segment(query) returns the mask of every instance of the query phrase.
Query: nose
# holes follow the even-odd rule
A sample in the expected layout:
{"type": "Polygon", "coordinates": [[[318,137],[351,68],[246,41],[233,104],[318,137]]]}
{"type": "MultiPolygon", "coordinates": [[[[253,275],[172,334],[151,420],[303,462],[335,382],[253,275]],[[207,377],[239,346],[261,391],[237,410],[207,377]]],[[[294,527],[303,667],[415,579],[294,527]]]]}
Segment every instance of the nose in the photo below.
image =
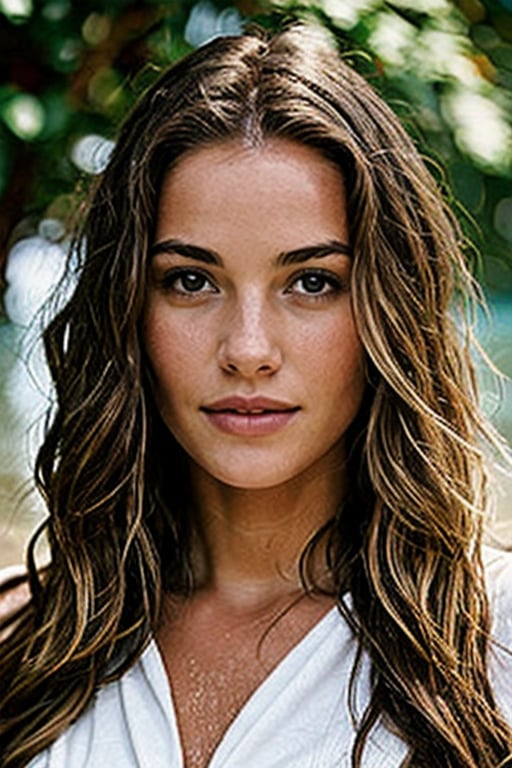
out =
{"type": "Polygon", "coordinates": [[[278,327],[272,317],[268,303],[253,295],[239,302],[227,318],[220,339],[218,353],[218,361],[222,370],[232,375],[237,374],[245,378],[270,376],[276,373],[282,365],[282,355],[277,335],[278,327]]]}

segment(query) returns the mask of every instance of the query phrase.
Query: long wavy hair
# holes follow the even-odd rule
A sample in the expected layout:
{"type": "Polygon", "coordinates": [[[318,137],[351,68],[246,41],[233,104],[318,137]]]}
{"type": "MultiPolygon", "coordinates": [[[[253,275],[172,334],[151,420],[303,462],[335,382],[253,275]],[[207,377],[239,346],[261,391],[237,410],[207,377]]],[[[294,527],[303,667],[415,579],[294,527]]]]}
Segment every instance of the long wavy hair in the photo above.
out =
{"type": "MultiPolygon", "coordinates": [[[[468,768],[510,766],[512,737],[495,704],[487,673],[490,622],[480,554],[482,520],[486,502],[484,461],[480,447],[486,432],[478,407],[468,346],[453,311],[474,289],[463,253],[458,226],[400,121],[361,76],[353,72],[320,30],[299,25],[269,37],[260,31],[212,41],[167,70],[140,100],[122,126],[112,158],[97,185],[74,248],[82,257],[76,291],[45,332],[46,353],[56,392],[56,403],[37,462],[37,483],[47,502],[50,565],[38,572],[32,548],[29,553],[30,604],[11,617],[8,635],[1,647],[0,730],[4,768],[22,765],[53,741],[83,711],[100,684],[120,676],[137,659],[158,623],[163,592],[192,592],[195,580],[190,556],[194,532],[188,508],[187,458],[159,419],[152,397],[140,332],[145,296],[147,261],[162,178],[186,152],[229,139],[260,147],[271,137],[284,137],[314,148],[337,166],[345,179],[353,254],[352,293],[356,324],[368,358],[368,384],[364,403],[351,429],[348,474],[352,483],[341,509],[322,533],[338,602],[358,637],[359,649],[371,657],[372,683],[370,702],[358,720],[351,765],[360,767],[367,736],[381,719],[410,746],[405,765],[468,768]],[[342,598],[350,591],[350,607],[342,598]]],[[[306,583],[313,543],[303,554],[302,573],[306,583]]]]}

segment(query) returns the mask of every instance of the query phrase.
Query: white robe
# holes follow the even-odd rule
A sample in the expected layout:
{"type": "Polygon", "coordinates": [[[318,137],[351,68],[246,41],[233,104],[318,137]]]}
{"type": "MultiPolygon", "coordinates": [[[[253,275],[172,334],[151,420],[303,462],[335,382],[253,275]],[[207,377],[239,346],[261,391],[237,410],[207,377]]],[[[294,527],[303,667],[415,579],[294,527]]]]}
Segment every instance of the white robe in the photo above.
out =
{"type": "MultiPolygon", "coordinates": [[[[227,730],[212,757],[208,768],[350,768],[350,755],[355,733],[347,705],[348,684],[356,647],[351,631],[336,609],[331,609],[286,656],[252,695],[227,730]]],[[[170,686],[157,645],[153,640],[135,665],[119,680],[101,688],[84,714],[50,747],[32,761],[28,768],[183,768],[183,755],[170,686]]],[[[512,650],[512,556],[487,551],[487,580],[493,618],[493,633],[499,642],[512,650]]],[[[405,745],[379,723],[372,731],[363,759],[364,768],[398,768],[407,753],[405,745]]],[[[505,716],[512,725],[512,656],[493,645],[490,662],[490,673],[497,701],[505,716]]],[[[360,714],[369,696],[369,662],[364,657],[356,693],[357,710],[360,714]]]]}

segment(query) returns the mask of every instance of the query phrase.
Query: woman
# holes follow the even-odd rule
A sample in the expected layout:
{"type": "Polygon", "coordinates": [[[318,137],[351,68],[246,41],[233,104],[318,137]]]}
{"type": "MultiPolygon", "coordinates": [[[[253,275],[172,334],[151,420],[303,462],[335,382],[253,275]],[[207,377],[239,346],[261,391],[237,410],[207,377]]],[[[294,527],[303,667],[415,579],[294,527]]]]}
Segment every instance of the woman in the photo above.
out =
{"type": "Polygon", "coordinates": [[[460,766],[478,768],[512,765],[511,700],[510,561],[500,554],[482,571],[481,533],[486,488],[481,443],[487,433],[476,403],[471,362],[451,312],[472,290],[457,227],[407,135],[381,99],[342,61],[320,31],[297,26],[267,39],[256,33],[213,41],[165,73],[126,119],[110,162],[96,190],[76,246],[84,256],[75,293],[44,335],[58,402],[38,459],[37,478],[48,504],[51,564],[39,574],[30,561],[31,602],[10,619],[1,661],[3,766],[11,766],[242,766],[460,766]]]}

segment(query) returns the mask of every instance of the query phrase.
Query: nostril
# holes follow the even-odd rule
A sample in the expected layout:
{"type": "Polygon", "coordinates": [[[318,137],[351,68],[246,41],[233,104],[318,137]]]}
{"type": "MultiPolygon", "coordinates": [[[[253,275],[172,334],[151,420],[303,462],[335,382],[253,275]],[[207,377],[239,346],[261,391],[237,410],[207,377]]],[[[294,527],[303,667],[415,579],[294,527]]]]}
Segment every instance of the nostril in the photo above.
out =
{"type": "MultiPolygon", "coordinates": [[[[225,337],[219,344],[217,360],[222,370],[231,375],[235,374],[245,377],[252,377],[256,375],[269,376],[280,368],[282,361],[282,357],[279,346],[271,341],[268,337],[261,334],[257,336],[239,332],[235,330],[225,337]]],[[[242,327],[248,327],[244,323],[242,327]]]]}

